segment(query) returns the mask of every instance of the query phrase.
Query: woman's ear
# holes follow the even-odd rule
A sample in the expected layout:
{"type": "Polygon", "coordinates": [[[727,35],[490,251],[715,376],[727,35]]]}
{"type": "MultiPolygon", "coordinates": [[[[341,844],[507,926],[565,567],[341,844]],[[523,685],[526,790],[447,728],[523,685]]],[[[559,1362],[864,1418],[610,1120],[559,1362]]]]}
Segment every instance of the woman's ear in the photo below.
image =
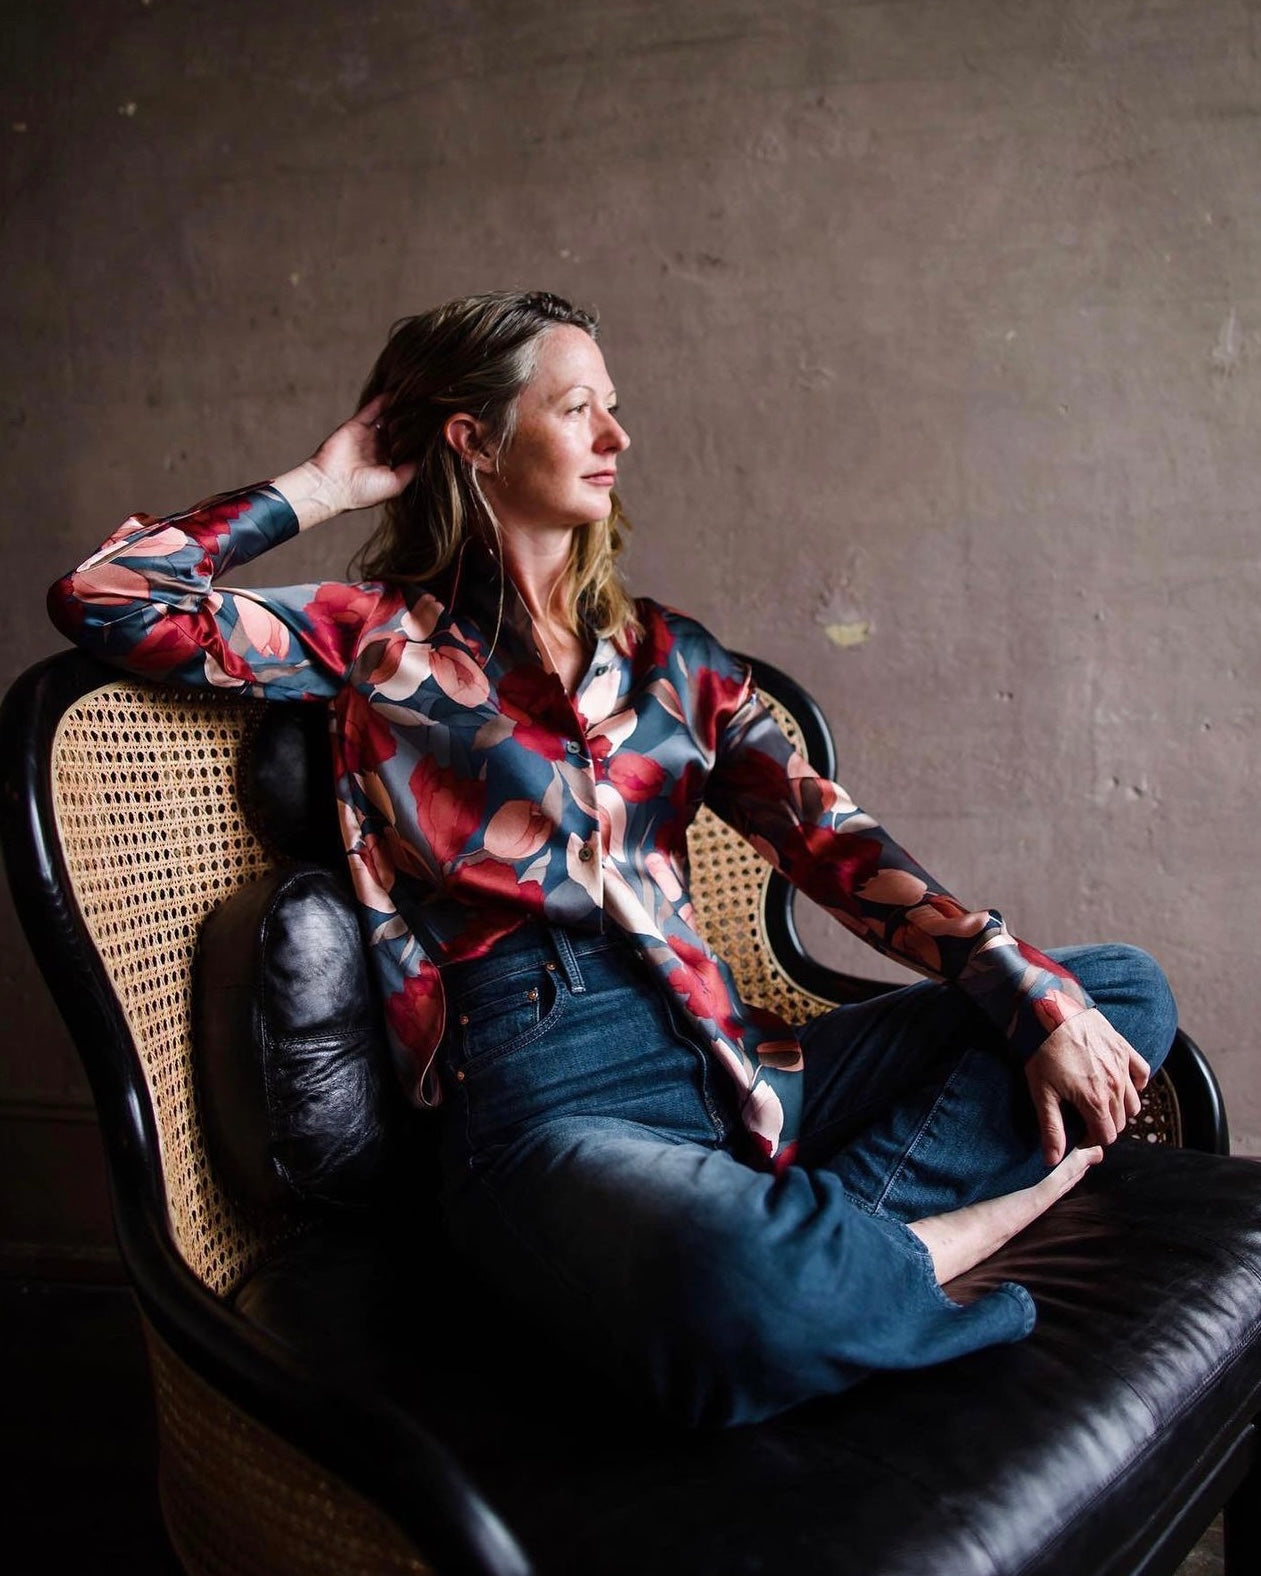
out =
{"type": "Polygon", "coordinates": [[[462,460],[480,470],[489,470],[493,468],[493,460],[485,448],[485,425],[467,413],[458,413],[448,419],[443,430],[446,441],[462,460]]]}

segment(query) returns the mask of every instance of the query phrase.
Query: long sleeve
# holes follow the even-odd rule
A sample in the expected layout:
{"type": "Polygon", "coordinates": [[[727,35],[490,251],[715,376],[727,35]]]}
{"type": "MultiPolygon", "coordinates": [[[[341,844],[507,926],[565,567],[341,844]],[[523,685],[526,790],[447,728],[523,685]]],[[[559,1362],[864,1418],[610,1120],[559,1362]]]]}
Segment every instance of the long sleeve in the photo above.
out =
{"type": "Polygon", "coordinates": [[[89,653],[132,671],[191,685],[236,690],[275,700],[329,699],[344,681],[379,589],[333,583],[262,590],[228,590],[215,584],[222,575],[298,533],[293,509],[275,488],[265,485],[211,498],[184,513],[158,520],[141,514],[130,517],[91,558],[51,587],[49,615],[66,636],[89,653]]]}
{"type": "Polygon", "coordinates": [[[1022,1058],[1032,1055],[1057,1025],[1094,1005],[1084,989],[1066,970],[1009,932],[998,912],[968,910],[905,851],[874,818],[862,811],[839,784],[820,777],[793,747],[757,695],[747,669],[724,653],[712,673],[714,762],[704,795],[713,810],[747,838],[786,878],[872,947],[932,978],[955,983],[977,1003],[1022,1058]]]}

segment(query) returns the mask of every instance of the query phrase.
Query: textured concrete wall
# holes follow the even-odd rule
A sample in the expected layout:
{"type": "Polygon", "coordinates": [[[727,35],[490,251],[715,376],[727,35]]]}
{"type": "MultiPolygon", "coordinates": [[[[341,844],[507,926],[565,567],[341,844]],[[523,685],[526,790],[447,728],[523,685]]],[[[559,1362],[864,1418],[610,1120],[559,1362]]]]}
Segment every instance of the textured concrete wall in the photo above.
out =
{"type": "MultiPolygon", "coordinates": [[[[393,317],[469,289],[544,284],[599,307],[632,438],[624,488],[637,528],[630,578],[802,677],[839,729],[844,781],[968,900],[1001,905],[1017,930],[1043,945],[1114,936],[1148,945],[1168,963],[1189,1024],[1219,1066],[1240,1145],[1261,1151],[1261,1076],[1253,1033],[1257,899],[1258,431],[1261,426],[1261,70],[1252,0],[713,0],[532,1],[23,0],[5,21],[3,387],[6,575],[1,678],[58,645],[41,612],[42,588],[134,507],[167,510],[294,462],[343,414],[393,317]]],[[[3,985],[8,1027],[1,1096],[26,1110],[75,1108],[86,1097],[74,1061],[6,910],[3,985]]],[[[251,573],[254,583],[339,574],[363,527],[330,526],[251,573]]],[[[834,962],[853,957],[848,944],[812,922],[817,949],[834,962]]]]}

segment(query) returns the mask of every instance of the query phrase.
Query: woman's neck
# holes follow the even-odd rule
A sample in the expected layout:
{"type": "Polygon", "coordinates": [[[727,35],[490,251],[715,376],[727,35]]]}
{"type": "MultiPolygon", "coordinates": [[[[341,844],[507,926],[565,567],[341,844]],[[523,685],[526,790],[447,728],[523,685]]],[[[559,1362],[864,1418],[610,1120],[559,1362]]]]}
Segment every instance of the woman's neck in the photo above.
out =
{"type": "Polygon", "coordinates": [[[532,622],[539,651],[546,667],[560,677],[568,693],[573,692],[585,669],[590,656],[586,636],[571,622],[562,592],[570,561],[572,535],[567,532],[527,533],[504,530],[502,561],[532,622]]]}
{"type": "Polygon", "coordinates": [[[532,619],[545,627],[561,629],[568,625],[561,593],[569,566],[572,537],[570,533],[554,532],[539,534],[505,530],[502,541],[504,565],[532,619]]]}

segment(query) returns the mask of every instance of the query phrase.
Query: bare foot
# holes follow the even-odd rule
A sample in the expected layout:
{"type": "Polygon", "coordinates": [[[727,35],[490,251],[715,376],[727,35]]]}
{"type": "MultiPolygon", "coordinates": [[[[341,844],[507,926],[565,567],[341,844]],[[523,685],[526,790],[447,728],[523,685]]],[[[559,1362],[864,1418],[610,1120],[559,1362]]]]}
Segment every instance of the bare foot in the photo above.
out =
{"type": "Polygon", "coordinates": [[[964,1207],[958,1210],[909,1223],[909,1228],[921,1239],[932,1257],[937,1281],[942,1285],[982,1261],[1049,1208],[1078,1182],[1088,1169],[1103,1158],[1102,1146],[1074,1149],[1042,1181],[1028,1188],[964,1207]]]}

